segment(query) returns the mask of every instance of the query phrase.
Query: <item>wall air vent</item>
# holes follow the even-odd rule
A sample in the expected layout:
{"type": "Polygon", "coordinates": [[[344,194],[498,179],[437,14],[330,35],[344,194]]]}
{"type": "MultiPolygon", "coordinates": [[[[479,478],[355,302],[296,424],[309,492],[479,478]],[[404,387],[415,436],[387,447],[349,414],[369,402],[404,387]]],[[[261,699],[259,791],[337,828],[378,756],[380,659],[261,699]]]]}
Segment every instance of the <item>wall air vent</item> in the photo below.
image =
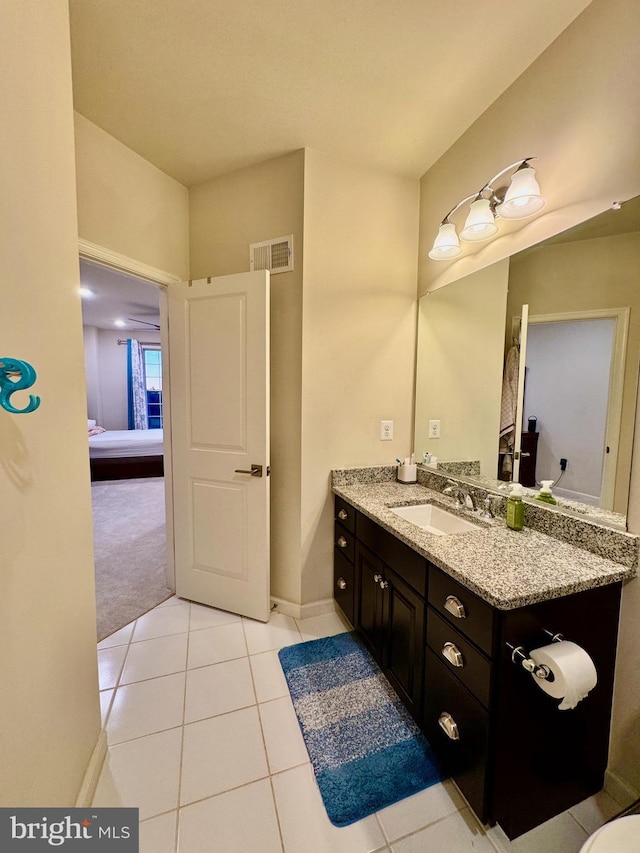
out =
{"type": "Polygon", "coordinates": [[[293,270],[293,235],[256,243],[250,245],[250,270],[254,271],[268,269],[272,275],[293,270]]]}

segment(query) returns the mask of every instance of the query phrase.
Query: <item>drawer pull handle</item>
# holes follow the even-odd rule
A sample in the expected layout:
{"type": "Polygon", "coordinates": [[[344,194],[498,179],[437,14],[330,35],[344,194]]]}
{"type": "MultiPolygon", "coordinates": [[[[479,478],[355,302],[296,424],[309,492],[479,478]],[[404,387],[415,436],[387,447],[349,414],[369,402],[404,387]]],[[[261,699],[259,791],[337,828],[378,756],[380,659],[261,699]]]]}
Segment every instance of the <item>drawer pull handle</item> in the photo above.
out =
{"type": "Polygon", "coordinates": [[[340,536],[337,541],[338,546],[343,549],[347,547],[347,541],[344,536],[340,536]]]}
{"type": "Polygon", "coordinates": [[[345,578],[340,577],[337,581],[337,585],[340,590],[346,590],[347,586],[347,582],[343,579],[345,578]]]}
{"type": "Polygon", "coordinates": [[[454,643],[450,642],[446,642],[443,647],[441,653],[454,667],[463,667],[465,663],[462,653],[454,643]]]}
{"type": "Polygon", "coordinates": [[[344,521],[348,518],[348,514],[344,509],[340,509],[338,513],[338,517],[339,519],[344,521]]]}
{"type": "Polygon", "coordinates": [[[452,740],[460,740],[460,735],[457,725],[452,716],[447,712],[442,712],[438,720],[438,723],[447,736],[452,740]]]}
{"type": "Polygon", "coordinates": [[[466,613],[465,608],[461,601],[456,596],[450,595],[445,599],[444,608],[456,618],[466,618],[466,613]]]}

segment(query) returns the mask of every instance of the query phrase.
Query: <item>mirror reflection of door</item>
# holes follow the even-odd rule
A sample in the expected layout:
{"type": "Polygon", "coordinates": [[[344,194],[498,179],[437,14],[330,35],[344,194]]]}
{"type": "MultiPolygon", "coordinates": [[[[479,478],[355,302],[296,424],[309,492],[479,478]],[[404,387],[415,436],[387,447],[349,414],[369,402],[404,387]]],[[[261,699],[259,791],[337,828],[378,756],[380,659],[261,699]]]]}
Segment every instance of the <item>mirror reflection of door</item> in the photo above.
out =
{"type": "Polygon", "coordinates": [[[615,479],[615,460],[607,443],[607,426],[610,403],[616,320],[610,317],[596,319],[558,320],[551,322],[537,322],[530,317],[528,332],[522,429],[527,431],[530,418],[535,418],[538,433],[535,478],[539,483],[542,479],[555,480],[554,493],[558,496],[608,508],[612,499],[605,484],[615,479]],[[561,459],[566,460],[564,472],[561,459]]]}

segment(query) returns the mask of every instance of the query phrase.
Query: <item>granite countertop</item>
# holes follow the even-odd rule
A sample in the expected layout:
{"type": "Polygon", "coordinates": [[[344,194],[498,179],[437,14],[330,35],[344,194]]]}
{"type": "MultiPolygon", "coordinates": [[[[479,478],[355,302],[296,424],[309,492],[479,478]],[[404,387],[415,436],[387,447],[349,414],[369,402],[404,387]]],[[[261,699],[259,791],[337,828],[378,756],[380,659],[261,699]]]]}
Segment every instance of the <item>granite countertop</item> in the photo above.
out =
{"type": "Polygon", "coordinates": [[[508,610],[590,589],[633,577],[636,572],[635,567],[626,566],[534,530],[512,531],[501,517],[486,521],[477,520],[478,530],[458,534],[438,535],[427,532],[391,512],[389,507],[434,501],[467,518],[474,518],[468,511],[453,509],[453,500],[445,495],[421,485],[407,485],[389,481],[341,484],[334,483],[333,492],[338,495],[486,601],[501,610],[508,610]]]}

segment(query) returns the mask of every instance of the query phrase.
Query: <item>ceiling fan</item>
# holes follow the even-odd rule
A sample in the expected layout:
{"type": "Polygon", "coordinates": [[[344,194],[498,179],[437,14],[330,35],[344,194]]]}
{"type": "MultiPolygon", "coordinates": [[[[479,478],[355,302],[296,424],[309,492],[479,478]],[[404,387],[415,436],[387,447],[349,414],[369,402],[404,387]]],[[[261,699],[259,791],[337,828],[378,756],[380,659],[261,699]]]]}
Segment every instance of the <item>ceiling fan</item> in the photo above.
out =
{"type": "Polygon", "coordinates": [[[153,323],[146,321],[141,320],[134,318],[128,317],[127,319],[132,322],[137,323],[138,323],[150,326],[159,331],[161,327],[160,326],[159,324],[153,323]]]}

